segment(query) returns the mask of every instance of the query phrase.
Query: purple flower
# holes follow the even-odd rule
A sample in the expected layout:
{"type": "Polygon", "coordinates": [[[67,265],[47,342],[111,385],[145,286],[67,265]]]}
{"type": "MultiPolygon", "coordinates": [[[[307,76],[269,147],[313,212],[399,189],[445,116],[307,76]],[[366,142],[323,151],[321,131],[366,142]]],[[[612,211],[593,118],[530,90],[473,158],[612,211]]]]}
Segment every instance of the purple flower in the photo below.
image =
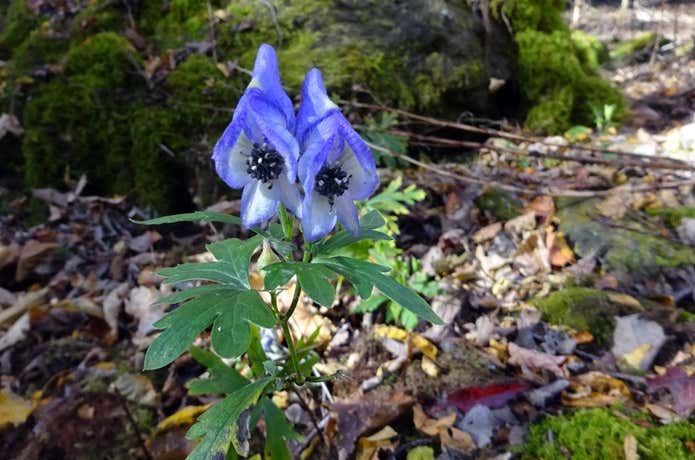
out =
{"type": "Polygon", "coordinates": [[[266,44],[262,44],[258,51],[252,75],[252,79],[237,105],[232,120],[214,147],[213,158],[218,175],[232,188],[243,188],[241,206],[242,223],[245,228],[256,226],[266,221],[276,214],[280,202],[298,216],[301,198],[295,184],[297,173],[298,145],[294,137],[295,119],[292,102],[281,86],[277,60],[274,49],[266,44]]]}
{"type": "Polygon", "coordinates": [[[374,160],[370,150],[337,107],[327,96],[320,71],[314,67],[307,75],[303,83],[301,104],[297,118],[296,134],[302,153],[298,166],[298,174],[303,186],[305,195],[301,207],[302,225],[306,241],[316,241],[330,232],[338,219],[353,235],[358,235],[359,231],[358,213],[353,201],[369,198],[379,184],[374,160]]]}

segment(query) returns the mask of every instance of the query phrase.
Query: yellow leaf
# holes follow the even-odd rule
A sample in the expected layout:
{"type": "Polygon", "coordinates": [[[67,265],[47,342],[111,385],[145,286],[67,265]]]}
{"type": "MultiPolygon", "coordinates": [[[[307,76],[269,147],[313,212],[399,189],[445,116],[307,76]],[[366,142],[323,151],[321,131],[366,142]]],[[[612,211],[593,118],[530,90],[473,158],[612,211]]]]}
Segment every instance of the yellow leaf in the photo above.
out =
{"type": "Polygon", "coordinates": [[[424,373],[430,377],[435,378],[439,376],[439,370],[434,361],[430,359],[426,356],[423,356],[421,363],[421,367],[424,373]]]}
{"type": "Polygon", "coordinates": [[[0,430],[10,424],[15,425],[19,425],[25,421],[30,414],[33,408],[32,403],[13,393],[4,391],[0,391],[0,430]]]}
{"type": "Polygon", "coordinates": [[[175,427],[192,424],[198,416],[207,410],[212,404],[205,404],[207,405],[193,406],[187,406],[179,410],[170,416],[161,421],[156,427],[153,436],[175,427]]]}
{"type": "Polygon", "coordinates": [[[625,367],[632,369],[640,369],[640,364],[644,359],[645,355],[652,349],[652,344],[646,343],[639,346],[632,351],[620,357],[621,363],[625,365],[625,367]]]}
{"type": "Polygon", "coordinates": [[[403,329],[394,326],[382,325],[377,325],[374,327],[375,335],[380,337],[384,337],[400,341],[405,341],[408,335],[408,333],[403,329]]]}
{"type": "Polygon", "coordinates": [[[388,425],[376,433],[367,437],[361,437],[358,441],[358,447],[355,459],[358,460],[378,460],[378,452],[382,449],[393,449],[393,443],[389,440],[398,434],[394,429],[388,425]]]}
{"type": "Polygon", "coordinates": [[[434,344],[425,338],[418,334],[414,333],[411,338],[412,345],[416,347],[423,355],[430,359],[434,361],[436,358],[438,350],[434,344]]]}
{"type": "Polygon", "coordinates": [[[432,447],[426,446],[419,446],[410,450],[407,455],[406,460],[434,460],[434,451],[432,447]]]}

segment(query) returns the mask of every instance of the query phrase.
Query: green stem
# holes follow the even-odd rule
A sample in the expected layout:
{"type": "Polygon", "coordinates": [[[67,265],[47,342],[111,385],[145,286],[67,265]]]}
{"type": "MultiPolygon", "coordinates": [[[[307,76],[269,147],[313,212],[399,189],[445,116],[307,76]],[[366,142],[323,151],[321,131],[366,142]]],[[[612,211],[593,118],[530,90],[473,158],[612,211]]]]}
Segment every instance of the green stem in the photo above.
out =
{"type": "Polygon", "coordinates": [[[304,377],[300,371],[296,348],[289,326],[289,320],[297,306],[301,293],[301,285],[297,281],[295,288],[295,290],[291,305],[286,314],[280,317],[280,321],[288,348],[289,349],[291,362],[296,374],[296,383],[300,385],[304,383],[304,377]]]}
{"type": "Polygon", "coordinates": [[[279,212],[280,221],[284,236],[287,241],[292,241],[293,235],[294,219],[288,214],[284,204],[280,203],[279,212]]]}

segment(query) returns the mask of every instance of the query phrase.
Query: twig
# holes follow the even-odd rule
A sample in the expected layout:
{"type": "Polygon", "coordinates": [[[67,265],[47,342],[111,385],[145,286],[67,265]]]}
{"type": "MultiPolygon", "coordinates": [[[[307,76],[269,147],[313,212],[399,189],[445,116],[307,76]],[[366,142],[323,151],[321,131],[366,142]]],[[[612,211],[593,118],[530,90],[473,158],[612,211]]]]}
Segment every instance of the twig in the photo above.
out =
{"type": "MultiPolygon", "coordinates": [[[[475,175],[466,168],[460,165],[456,166],[465,171],[466,175],[459,174],[446,170],[434,165],[417,160],[407,155],[394,152],[390,149],[367,142],[368,146],[373,149],[395,158],[399,158],[407,162],[446,177],[452,178],[467,183],[475,184],[483,186],[489,186],[514,193],[548,195],[553,196],[576,197],[587,197],[606,196],[614,193],[614,189],[585,191],[583,190],[557,189],[554,187],[543,187],[533,188],[521,187],[507,184],[485,177],[479,175],[475,175]]],[[[689,180],[664,182],[664,183],[645,186],[637,186],[622,188],[630,193],[644,192],[665,189],[676,188],[687,186],[695,185],[695,178],[689,180]]]]}
{"type": "MultiPolygon", "coordinates": [[[[547,153],[536,151],[528,151],[516,148],[499,146],[478,142],[457,140],[425,135],[418,134],[400,130],[392,130],[388,130],[395,134],[415,139],[436,143],[453,147],[474,148],[481,148],[518,155],[549,158],[582,163],[605,164],[617,167],[623,167],[630,166],[657,169],[663,169],[682,170],[686,169],[695,171],[695,165],[685,165],[669,159],[664,159],[649,157],[650,162],[630,158],[612,159],[567,155],[556,153],[547,153]]],[[[555,145],[559,148],[563,148],[565,146],[555,145]]]]}
{"type": "Polygon", "coordinates": [[[23,313],[27,310],[44,302],[44,298],[48,292],[48,288],[44,288],[36,292],[32,292],[21,298],[11,307],[4,310],[0,311],[0,325],[6,321],[23,313]]]}
{"type": "MultiPolygon", "coordinates": [[[[464,131],[471,132],[504,138],[522,142],[532,142],[560,148],[570,148],[598,153],[606,153],[631,157],[653,158],[652,156],[604,148],[589,146],[573,143],[565,145],[559,145],[534,136],[526,136],[489,128],[483,128],[458,122],[453,122],[416,114],[399,109],[374,104],[364,103],[353,101],[340,100],[341,103],[349,104],[356,107],[368,108],[389,111],[399,114],[412,119],[421,121],[433,125],[452,128],[464,131]]],[[[678,162],[684,165],[691,166],[689,162],[673,159],[674,162],[678,162]]]]}
{"type": "Polygon", "coordinates": [[[212,46],[212,56],[215,63],[218,63],[218,58],[216,48],[215,26],[214,17],[210,1],[209,0],[206,2],[207,6],[208,19],[210,39],[212,46]]]}
{"type": "Polygon", "coordinates": [[[298,398],[300,404],[303,408],[308,414],[313,424],[315,429],[320,437],[323,444],[327,446],[328,444],[325,438],[319,422],[316,418],[315,415],[307,403],[301,395],[301,391],[299,389],[295,389],[294,393],[298,398]]]}
{"type": "Polygon", "coordinates": [[[318,429],[314,428],[305,438],[303,443],[298,446],[298,448],[296,449],[294,457],[298,458],[302,451],[306,449],[314,438],[325,428],[330,418],[330,414],[324,417],[318,424],[318,429]]]}

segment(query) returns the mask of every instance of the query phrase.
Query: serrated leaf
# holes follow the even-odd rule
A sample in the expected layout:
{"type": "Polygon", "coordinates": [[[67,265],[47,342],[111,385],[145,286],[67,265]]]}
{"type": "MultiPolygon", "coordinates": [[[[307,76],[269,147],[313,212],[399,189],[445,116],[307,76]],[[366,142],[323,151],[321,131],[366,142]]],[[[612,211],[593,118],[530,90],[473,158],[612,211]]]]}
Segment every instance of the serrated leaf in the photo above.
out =
{"type": "Polygon", "coordinates": [[[160,368],[170,363],[188,348],[195,338],[215,320],[212,332],[212,343],[218,353],[226,357],[235,357],[244,352],[243,347],[248,347],[250,342],[249,323],[257,324],[264,327],[274,327],[275,317],[256,291],[231,291],[206,295],[191,300],[171,312],[154,324],[156,328],[165,329],[154,341],[147,351],[145,358],[145,370],[160,368]]]}
{"type": "Polygon", "coordinates": [[[286,263],[275,263],[264,267],[265,274],[264,283],[265,289],[269,290],[273,290],[278,287],[287,284],[296,272],[293,266],[289,265],[286,263]]]}
{"type": "Polygon", "coordinates": [[[258,404],[262,406],[263,414],[265,421],[266,431],[265,458],[269,458],[273,460],[291,460],[291,455],[287,446],[287,442],[291,440],[301,441],[303,437],[294,431],[293,427],[287,419],[283,412],[267,397],[262,397],[258,404]]]}
{"type": "Polygon", "coordinates": [[[155,304],[171,304],[180,303],[199,296],[216,293],[235,292],[239,290],[228,285],[212,284],[210,285],[204,285],[191,288],[181,291],[175,292],[156,301],[155,304]]]}
{"type": "Polygon", "coordinates": [[[238,430],[237,421],[242,413],[248,408],[257,402],[263,391],[271,379],[265,378],[249,384],[239,389],[201,415],[196,423],[189,430],[185,437],[190,439],[203,438],[186,460],[211,460],[224,459],[231,443],[235,451],[239,451],[238,430]]]}
{"type": "Polygon", "coordinates": [[[165,278],[167,283],[172,284],[186,281],[199,280],[211,281],[231,286],[240,289],[249,289],[248,273],[242,276],[237,275],[237,268],[231,263],[224,261],[215,261],[217,262],[199,263],[188,263],[166,268],[160,269],[157,273],[165,278]]]}
{"type": "Polygon", "coordinates": [[[257,291],[245,291],[236,296],[233,301],[227,304],[215,320],[212,330],[212,344],[216,352],[227,358],[234,358],[239,356],[248,349],[251,341],[250,323],[263,327],[269,328],[275,326],[275,317],[257,291]]]}
{"type": "Polygon", "coordinates": [[[323,259],[319,262],[352,281],[357,280],[362,284],[370,282],[388,298],[433,324],[442,324],[442,320],[432,311],[427,302],[423,299],[412,289],[398,283],[392,278],[382,273],[384,267],[364,261],[343,257],[336,257],[323,259]]]}
{"type": "Polygon", "coordinates": [[[206,367],[210,375],[208,378],[198,378],[187,382],[185,386],[188,390],[189,395],[200,395],[231,394],[250,382],[233,368],[224,363],[219,356],[210,351],[197,347],[191,347],[189,350],[192,356],[197,362],[206,367]]]}
{"type": "Polygon", "coordinates": [[[157,337],[147,350],[144,362],[144,370],[160,369],[170,363],[186,350],[197,336],[206,328],[207,328],[217,315],[221,305],[225,300],[224,296],[214,294],[191,300],[158,321],[154,326],[167,329],[157,337]]]}
{"type": "Polygon", "coordinates": [[[228,263],[229,275],[235,279],[242,281],[245,287],[249,288],[249,270],[250,260],[253,253],[263,240],[263,236],[257,235],[246,240],[241,240],[234,238],[227,239],[219,242],[207,245],[207,249],[213,254],[218,261],[228,263]]]}

